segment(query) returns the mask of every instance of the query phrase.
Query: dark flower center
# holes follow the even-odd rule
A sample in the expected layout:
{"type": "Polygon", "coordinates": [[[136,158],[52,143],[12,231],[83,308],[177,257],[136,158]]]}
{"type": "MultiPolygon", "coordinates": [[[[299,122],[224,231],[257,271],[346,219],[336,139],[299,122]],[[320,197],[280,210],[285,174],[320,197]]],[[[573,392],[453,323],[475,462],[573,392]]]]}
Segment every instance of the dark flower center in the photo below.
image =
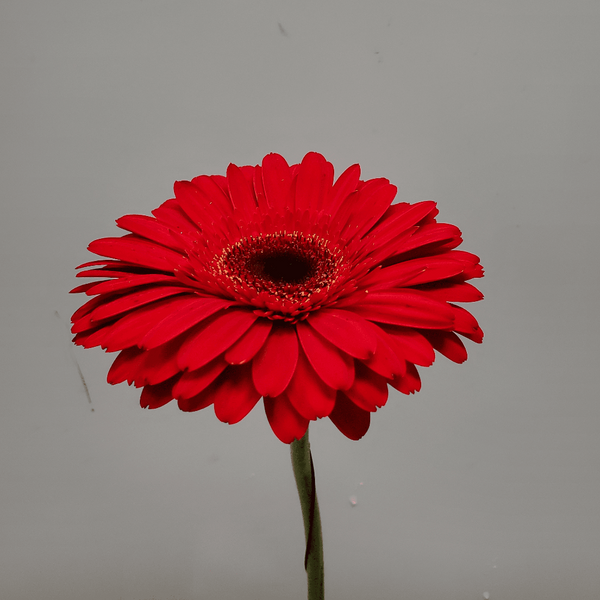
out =
{"type": "Polygon", "coordinates": [[[284,250],[271,254],[258,254],[248,261],[248,267],[257,277],[269,279],[275,283],[284,284],[299,284],[309,279],[314,273],[315,263],[308,257],[291,250],[284,250]]]}
{"type": "Polygon", "coordinates": [[[298,232],[281,232],[247,237],[227,247],[215,258],[210,270],[218,276],[222,285],[230,289],[237,295],[247,298],[256,305],[254,300],[259,294],[270,307],[270,309],[285,315],[298,311],[302,311],[329,290],[340,277],[343,254],[341,250],[326,239],[314,234],[305,234],[298,232]]]}

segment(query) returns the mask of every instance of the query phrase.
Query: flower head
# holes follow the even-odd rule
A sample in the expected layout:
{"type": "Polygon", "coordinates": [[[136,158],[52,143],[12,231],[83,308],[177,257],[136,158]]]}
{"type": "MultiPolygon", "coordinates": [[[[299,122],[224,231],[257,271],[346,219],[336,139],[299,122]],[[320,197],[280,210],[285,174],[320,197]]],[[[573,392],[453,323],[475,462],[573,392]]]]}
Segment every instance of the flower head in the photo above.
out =
{"type": "Polygon", "coordinates": [[[437,223],[435,202],[392,204],[397,189],[384,178],[361,181],[359,165],[350,166],[334,183],[333,166],[318,153],[308,153],[300,164],[289,166],[281,155],[267,154],[260,167],[230,165],[225,176],[204,176],[174,184],[175,196],[153,211],[154,216],[126,215],[116,223],[130,234],[93,241],[88,250],[104,258],[84,264],[78,276],[104,278],[73,289],[93,297],[72,315],[74,343],[86,347],[100,346],[110,352],[120,351],[107,376],[111,385],[125,381],[142,389],[141,406],[155,409],[175,399],[182,411],[195,411],[212,405],[219,420],[233,424],[243,419],[262,397],[268,421],[277,437],[287,444],[303,436],[310,420],[327,417],[350,439],[360,439],[368,430],[371,414],[387,402],[388,384],[407,394],[421,389],[417,367],[432,364],[435,350],[459,364],[468,356],[459,335],[481,343],[483,334],[472,314],[454,303],[481,300],[482,294],[466,281],[484,275],[477,256],[454,249],[462,242],[460,231],[453,225],[437,223]]]}

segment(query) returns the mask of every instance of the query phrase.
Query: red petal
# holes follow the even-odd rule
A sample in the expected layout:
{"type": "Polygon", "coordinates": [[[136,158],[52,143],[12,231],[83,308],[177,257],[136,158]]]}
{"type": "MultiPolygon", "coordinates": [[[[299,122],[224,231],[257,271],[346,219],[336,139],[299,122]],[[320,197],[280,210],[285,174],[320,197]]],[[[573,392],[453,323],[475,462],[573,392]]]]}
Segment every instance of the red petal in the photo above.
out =
{"type": "Polygon", "coordinates": [[[107,374],[107,383],[114,385],[127,381],[131,384],[137,371],[138,367],[142,360],[143,351],[135,346],[121,351],[114,361],[107,374]]]}
{"type": "Polygon", "coordinates": [[[476,320],[471,313],[461,307],[454,305],[449,305],[452,309],[454,313],[454,325],[453,330],[477,343],[481,343],[483,339],[483,333],[476,320]]]}
{"type": "MultiPolygon", "coordinates": [[[[91,269],[87,271],[82,271],[76,274],[76,277],[93,277],[114,278],[131,277],[134,275],[146,275],[150,274],[154,275],[150,270],[140,267],[131,266],[124,263],[119,263],[119,266],[107,266],[96,269],[91,269]],[[141,273],[141,271],[146,271],[146,273],[141,273]]],[[[155,275],[156,276],[164,277],[168,277],[170,276],[165,274],[155,275]]]]}
{"type": "Polygon", "coordinates": [[[338,392],[335,407],[329,417],[336,427],[348,438],[354,440],[359,440],[365,435],[369,428],[370,424],[370,412],[361,409],[357,406],[342,392],[338,392]]]}
{"type": "Polygon", "coordinates": [[[283,157],[275,153],[271,153],[264,157],[262,164],[262,176],[266,197],[270,207],[278,213],[283,213],[285,208],[294,209],[293,201],[290,192],[291,182],[292,182],[290,169],[288,164],[283,157]]]}
{"type": "Polygon", "coordinates": [[[202,175],[192,179],[191,183],[196,187],[204,198],[203,206],[213,206],[219,215],[230,216],[233,214],[233,206],[230,199],[226,195],[223,189],[217,183],[213,177],[202,175]]]}
{"type": "Polygon", "coordinates": [[[484,272],[482,266],[479,264],[480,260],[478,256],[464,251],[456,250],[452,250],[446,254],[454,259],[459,261],[463,265],[464,271],[463,278],[467,279],[483,277],[484,272]]]}
{"type": "Polygon", "coordinates": [[[130,291],[136,288],[156,283],[163,283],[168,284],[175,283],[179,283],[175,277],[171,275],[161,274],[125,274],[117,279],[113,279],[100,282],[92,282],[91,287],[87,292],[88,295],[105,294],[110,294],[118,292],[130,291]]]}
{"type": "Polygon", "coordinates": [[[173,198],[165,202],[156,209],[150,212],[160,221],[165,224],[174,231],[190,235],[198,234],[198,226],[190,218],[182,208],[179,200],[173,198]]]}
{"type": "Polygon", "coordinates": [[[239,168],[241,172],[250,184],[254,183],[253,182],[255,169],[257,167],[246,165],[242,166],[239,167],[239,168]]]}
{"type": "Polygon", "coordinates": [[[218,298],[205,298],[196,296],[194,303],[190,303],[185,310],[180,310],[170,314],[156,324],[144,337],[141,343],[143,348],[150,349],[160,345],[174,338],[178,335],[188,330],[198,323],[222,309],[228,308],[233,302],[218,298]]]}
{"type": "Polygon", "coordinates": [[[454,302],[475,302],[483,299],[483,294],[471,284],[464,282],[450,283],[432,284],[428,286],[421,286],[419,289],[424,292],[430,297],[441,301],[454,302]]]}
{"type": "Polygon", "coordinates": [[[97,260],[91,261],[78,265],[75,269],[80,269],[94,266],[98,266],[102,265],[104,269],[105,268],[117,268],[123,265],[128,265],[128,263],[124,263],[123,261],[102,259],[103,260],[97,260]]]}
{"type": "Polygon", "coordinates": [[[407,363],[407,371],[405,375],[394,379],[389,383],[397,390],[405,394],[411,394],[420,391],[421,387],[421,382],[419,374],[415,366],[411,363],[407,363]]]}
{"type": "Polygon", "coordinates": [[[404,242],[393,249],[393,255],[398,256],[431,244],[439,244],[451,242],[456,246],[461,243],[461,232],[456,226],[448,224],[437,223],[420,226],[418,231],[404,242]]]}
{"type": "MultiPolygon", "coordinates": [[[[97,285],[98,285],[98,282],[88,282],[86,283],[78,286],[72,289],[69,293],[75,294],[76,293],[86,293],[92,288],[97,285]]],[[[90,295],[94,295],[92,294],[87,294],[90,295]]]]}
{"type": "Polygon", "coordinates": [[[369,208],[368,217],[364,219],[364,212],[358,213],[349,220],[348,226],[351,227],[358,225],[355,235],[361,237],[367,233],[377,222],[384,214],[391,204],[397,193],[397,187],[391,184],[385,179],[386,184],[381,186],[372,193],[369,193],[367,197],[362,201],[364,206],[368,203],[369,208]],[[358,216],[362,214],[362,219],[358,216]]]}
{"type": "Polygon", "coordinates": [[[74,344],[81,346],[85,348],[90,348],[101,345],[105,349],[104,341],[106,337],[106,327],[100,327],[96,329],[89,329],[83,332],[77,333],[72,340],[74,344]]]}
{"type": "Polygon", "coordinates": [[[313,329],[303,322],[298,322],[297,327],[298,335],[303,349],[314,370],[329,387],[336,389],[348,389],[352,384],[354,377],[354,359],[329,342],[313,329]]]}
{"type": "Polygon", "coordinates": [[[376,292],[367,295],[365,299],[351,306],[352,312],[376,322],[428,329],[450,329],[453,324],[453,311],[451,307],[444,303],[428,298],[423,294],[406,290],[396,290],[387,292],[376,292]]]}
{"type": "Polygon", "coordinates": [[[401,202],[391,206],[389,210],[374,230],[379,233],[383,233],[390,227],[397,230],[408,229],[417,224],[422,225],[430,221],[438,214],[437,205],[434,201],[427,200],[410,204],[406,202],[401,202]]]}
{"type": "Polygon", "coordinates": [[[110,351],[120,350],[135,345],[141,345],[141,341],[148,331],[164,318],[169,315],[180,311],[184,311],[195,303],[197,298],[195,295],[172,297],[139,308],[121,317],[113,324],[104,326],[105,335],[101,346],[110,351]]]}
{"type": "Polygon", "coordinates": [[[336,390],[326,385],[311,366],[304,352],[299,348],[298,360],[295,372],[285,393],[298,413],[305,418],[312,420],[328,416],[335,404],[336,390]]]}
{"type": "Polygon", "coordinates": [[[213,404],[214,398],[214,393],[217,388],[218,384],[214,382],[205,389],[196,395],[189,398],[179,398],[177,401],[178,406],[181,411],[188,412],[194,412],[208,407],[213,404]]]}
{"type": "Polygon", "coordinates": [[[404,375],[406,371],[406,361],[399,358],[396,346],[383,329],[375,324],[368,322],[371,324],[378,341],[377,349],[374,355],[364,362],[365,366],[387,379],[392,379],[398,375],[404,375]]]}
{"type": "Polygon", "coordinates": [[[245,363],[251,360],[264,344],[272,328],[273,321],[268,319],[258,319],[243,336],[228,349],[225,354],[225,360],[232,365],[237,365],[245,363]]]}
{"type": "Polygon", "coordinates": [[[227,363],[220,357],[203,366],[192,371],[185,371],[173,389],[173,396],[179,400],[192,398],[197,395],[209,386],[223,371],[227,367],[227,363]]]}
{"type": "Polygon", "coordinates": [[[387,382],[384,378],[377,375],[357,361],[355,368],[355,379],[353,385],[345,392],[346,396],[354,402],[360,408],[372,412],[376,412],[377,408],[385,405],[388,397],[388,391],[387,382]]]}
{"type": "Polygon", "coordinates": [[[413,266],[420,265],[423,267],[419,275],[409,280],[411,286],[429,283],[447,279],[460,274],[464,271],[464,265],[459,261],[443,255],[439,257],[426,257],[409,261],[407,262],[413,266]]]}
{"type": "Polygon", "coordinates": [[[458,336],[454,332],[436,331],[429,331],[424,334],[436,350],[449,359],[460,364],[467,360],[467,351],[464,345],[458,336]]]}
{"type": "Polygon", "coordinates": [[[198,326],[196,330],[183,344],[178,354],[178,361],[181,369],[194,370],[204,365],[229,348],[248,330],[258,317],[247,310],[229,309],[208,319],[198,326]]]}
{"type": "Polygon", "coordinates": [[[153,409],[158,408],[170,402],[173,398],[172,394],[173,380],[169,380],[155,385],[149,385],[145,386],[142,392],[140,400],[140,404],[142,408],[146,408],[153,409]]]}
{"type": "Polygon", "coordinates": [[[184,287],[168,286],[158,286],[121,296],[114,300],[108,301],[104,298],[104,302],[85,317],[80,319],[72,328],[72,332],[75,333],[94,326],[96,322],[110,318],[173,295],[185,293],[189,293],[189,289],[184,287]]]}
{"type": "Polygon", "coordinates": [[[356,164],[351,166],[342,173],[335,183],[330,191],[327,203],[327,208],[331,215],[334,216],[339,208],[351,193],[356,192],[360,176],[360,166],[356,164]]]}
{"type": "MultiPolygon", "coordinates": [[[[215,233],[223,236],[227,236],[227,229],[224,223],[223,213],[218,210],[217,204],[201,192],[198,187],[191,182],[187,181],[179,181],[174,184],[175,195],[183,211],[189,216],[190,220],[204,231],[215,233]]],[[[222,195],[222,191],[218,190],[218,193],[222,195]]]]}
{"type": "Polygon", "coordinates": [[[294,326],[276,324],[273,328],[266,341],[252,362],[252,375],[255,387],[261,396],[269,396],[274,397],[280,395],[287,387],[294,373],[298,358],[298,340],[294,326]]]}
{"type": "Polygon", "coordinates": [[[263,183],[262,170],[261,166],[256,166],[254,170],[253,184],[254,190],[255,195],[260,212],[265,215],[269,214],[270,210],[269,205],[267,202],[263,183]]]}
{"type": "Polygon", "coordinates": [[[331,225],[331,230],[337,232],[344,239],[349,240],[355,237],[362,237],[386,213],[398,189],[389,183],[388,179],[380,178],[370,180],[359,185],[358,193],[348,198],[337,214],[331,225]]]}
{"type": "Polygon", "coordinates": [[[296,208],[302,210],[312,210],[316,212],[322,208],[324,200],[332,185],[333,173],[333,169],[330,163],[328,163],[322,155],[314,152],[309,152],[303,159],[299,167],[296,188],[296,208]]]}
{"type": "Polygon", "coordinates": [[[223,422],[233,424],[243,419],[252,409],[260,398],[260,393],[256,391],[252,382],[251,364],[237,366],[229,366],[225,372],[219,377],[214,394],[214,408],[217,418],[223,422]]]}
{"type": "Polygon", "coordinates": [[[88,247],[90,251],[101,256],[109,257],[132,263],[133,264],[164,271],[171,272],[185,260],[181,254],[156,243],[139,238],[133,235],[118,238],[105,238],[93,241],[88,247]]]}
{"type": "MultiPolygon", "coordinates": [[[[396,249],[409,242],[412,237],[419,228],[418,226],[415,226],[407,230],[396,238],[392,242],[385,244],[378,248],[375,248],[374,237],[368,237],[362,240],[363,244],[363,249],[361,256],[363,255],[376,264],[384,264],[388,266],[397,262],[402,259],[394,256],[397,254],[396,249]]],[[[412,257],[409,255],[403,257],[403,262],[407,261],[412,257]]]]}
{"type": "Polygon", "coordinates": [[[143,353],[141,362],[135,376],[135,382],[137,386],[149,384],[153,385],[165,381],[180,372],[176,358],[176,353],[179,347],[179,340],[173,340],[153,349],[143,353]]]}
{"type": "Polygon", "coordinates": [[[372,291],[392,287],[401,287],[418,285],[441,280],[456,276],[463,272],[464,267],[459,261],[451,259],[438,257],[423,257],[402,262],[373,271],[361,281],[360,285],[372,291]]]}
{"type": "Polygon", "coordinates": [[[351,356],[361,359],[367,359],[374,353],[377,346],[377,341],[376,337],[364,319],[349,311],[334,309],[321,309],[310,314],[307,322],[311,326],[327,340],[351,356]]]}
{"type": "Polygon", "coordinates": [[[247,217],[252,215],[256,211],[257,205],[251,185],[250,181],[244,176],[242,172],[237,166],[230,164],[227,170],[227,178],[229,190],[234,208],[238,210],[247,217]]]}
{"type": "Polygon", "coordinates": [[[335,215],[331,222],[330,230],[333,235],[343,235],[344,239],[351,239],[356,233],[365,223],[364,215],[370,215],[369,222],[374,216],[375,218],[371,225],[375,223],[381,215],[386,211],[385,207],[381,213],[376,216],[372,211],[369,201],[374,193],[378,190],[390,186],[388,179],[379,178],[381,179],[373,179],[366,182],[359,182],[358,191],[354,194],[348,196],[335,215]]]}
{"type": "Polygon", "coordinates": [[[230,199],[228,186],[227,181],[227,177],[222,175],[210,175],[210,179],[214,181],[228,199],[230,199]]]}
{"type": "Polygon", "coordinates": [[[283,443],[289,444],[295,440],[300,440],[305,434],[308,427],[309,421],[298,413],[284,394],[275,398],[268,397],[264,398],[265,411],[269,422],[274,433],[283,443]]]}
{"type": "Polygon", "coordinates": [[[413,329],[407,328],[385,327],[384,330],[395,345],[397,349],[397,355],[403,357],[406,361],[423,366],[429,366],[435,361],[435,354],[432,346],[426,337],[413,329]]]}
{"type": "MultiPolygon", "coordinates": [[[[71,318],[71,321],[74,327],[82,319],[86,318],[86,323],[88,328],[92,326],[87,317],[90,313],[105,302],[105,297],[96,297],[88,301],[75,311],[71,318]]],[[[78,333],[71,328],[72,333],[78,333]]],[[[82,327],[81,330],[87,329],[86,327],[82,327]]]]}
{"type": "Polygon", "coordinates": [[[166,247],[183,251],[184,247],[180,238],[176,237],[171,229],[165,225],[157,221],[155,218],[143,215],[125,215],[116,221],[117,226],[166,247]]]}
{"type": "Polygon", "coordinates": [[[391,206],[380,223],[371,231],[370,235],[369,246],[372,251],[390,243],[396,238],[398,238],[432,212],[436,207],[436,203],[432,201],[424,201],[412,205],[405,203],[398,204],[391,206]]]}
{"type": "Polygon", "coordinates": [[[130,384],[134,383],[138,387],[157,384],[171,378],[180,372],[175,359],[176,344],[170,343],[150,351],[143,351],[136,347],[127,348],[118,355],[110,369],[107,377],[108,383],[115,384],[126,381],[130,384]]]}

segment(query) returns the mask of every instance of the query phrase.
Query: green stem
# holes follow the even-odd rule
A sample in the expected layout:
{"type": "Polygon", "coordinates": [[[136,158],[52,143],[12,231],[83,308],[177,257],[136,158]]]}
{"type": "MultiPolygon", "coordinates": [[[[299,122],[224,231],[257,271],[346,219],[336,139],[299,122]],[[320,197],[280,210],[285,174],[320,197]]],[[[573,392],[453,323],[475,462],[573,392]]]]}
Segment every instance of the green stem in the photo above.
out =
{"type": "Polygon", "coordinates": [[[321,523],[316,491],[314,470],[310,448],[308,429],[303,438],[291,443],[290,447],[292,466],[300,500],[304,524],[306,544],[305,559],[305,569],[307,573],[308,591],[308,600],[324,600],[324,572],[323,549],[321,523]]]}

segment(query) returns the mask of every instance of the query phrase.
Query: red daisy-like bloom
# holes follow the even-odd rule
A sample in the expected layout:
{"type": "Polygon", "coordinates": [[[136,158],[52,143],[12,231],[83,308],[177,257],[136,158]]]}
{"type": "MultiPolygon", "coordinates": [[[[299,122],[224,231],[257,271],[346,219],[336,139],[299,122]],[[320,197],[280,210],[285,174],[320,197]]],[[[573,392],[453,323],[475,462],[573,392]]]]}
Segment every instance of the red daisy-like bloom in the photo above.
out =
{"type": "Polygon", "coordinates": [[[421,389],[416,365],[429,366],[434,360],[434,349],[459,364],[468,357],[459,335],[481,343],[483,334],[474,317],[454,302],[473,302],[484,296],[467,281],[484,275],[477,256],[455,249],[462,241],[458,227],[437,222],[435,202],[392,204],[397,189],[384,178],[361,181],[359,165],[350,166],[334,183],[333,166],[318,153],[308,153],[300,164],[289,166],[281,155],[267,154],[260,167],[230,165],[225,176],[201,176],[174,184],[175,197],[151,212],[155,216],[125,215],[116,224],[130,234],[93,241],[88,250],[104,258],[80,266],[89,268],[77,276],[108,279],[85,284],[72,290],[94,297],[74,313],[72,331],[77,345],[120,351],[108,374],[108,383],[126,382],[142,388],[141,407],[158,408],[176,398],[181,411],[195,411],[212,405],[219,420],[233,424],[243,419],[262,397],[268,421],[277,437],[286,444],[303,437],[310,420],[328,416],[343,434],[359,440],[369,428],[370,414],[387,402],[389,384],[406,395],[421,389]]]}

